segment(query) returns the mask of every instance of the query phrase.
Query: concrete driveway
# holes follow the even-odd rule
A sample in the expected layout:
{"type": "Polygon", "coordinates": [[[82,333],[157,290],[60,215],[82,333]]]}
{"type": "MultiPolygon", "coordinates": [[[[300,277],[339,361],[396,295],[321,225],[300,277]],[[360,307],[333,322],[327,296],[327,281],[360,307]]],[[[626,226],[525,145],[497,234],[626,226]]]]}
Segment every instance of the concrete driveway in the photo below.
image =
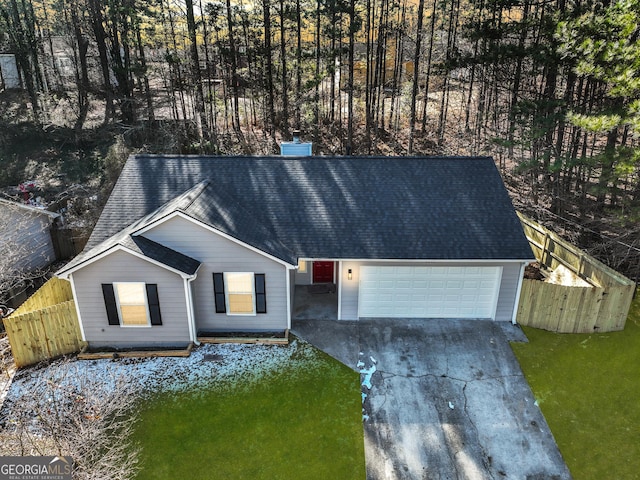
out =
{"type": "Polygon", "coordinates": [[[467,320],[376,319],[351,322],[308,320],[294,322],[295,333],[361,373],[363,398],[363,418],[367,479],[504,479],[542,480],[571,478],[550,431],[538,407],[509,344],[509,340],[526,340],[519,328],[507,323],[467,320]]]}

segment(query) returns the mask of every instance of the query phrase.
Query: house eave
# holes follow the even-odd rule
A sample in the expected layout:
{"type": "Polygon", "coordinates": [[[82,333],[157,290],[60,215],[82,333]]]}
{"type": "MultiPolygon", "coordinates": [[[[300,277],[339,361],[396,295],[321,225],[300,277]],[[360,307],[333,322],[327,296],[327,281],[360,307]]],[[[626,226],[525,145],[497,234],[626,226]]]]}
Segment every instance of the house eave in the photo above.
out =
{"type": "Polygon", "coordinates": [[[226,239],[263,256],[284,266],[288,269],[294,269],[298,266],[277,257],[226,233],[181,211],[174,211],[164,216],[158,218],[131,233],[132,236],[139,236],[172,219],[178,217],[191,222],[198,226],[218,235],[226,239]]]}
{"type": "Polygon", "coordinates": [[[399,262],[414,263],[422,263],[426,262],[433,263],[467,263],[471,262],[478,263],[527,263],[537,261],[534,257],[526,259],[524,258],[494,258],[490,259],[470,258],[451,258],[447,259],[421,258],[386,258],[364,257],[313,257],[301,256],[300,259],[310,261],[330,261],[353,262],[374,262],[395,263],[399,262]]]}
{"type": "Polygon", "coordinates": [[[195,279],[201,266],[200,264],[193,274],[186,273],[169,266],[124,246],[119,244],[113,246],[96,255],[89,258],[67,270],[63,268],[54,274],[59,278],[68,279],[70,275],[81,269],[114,253],[121,251],[129,254],[169,271],[178,275],[184,279],[195,279]]]}
{"type": "Polygon", "coordinates": [[[20,209],[30,213],[46,216],[53,220],[60,217],[61,215],[55,212],[50,211],[45,209],[23,204],[16,202],[11,201],[4,199],[0,199],[0,204],[6,205],[20,209]]]}

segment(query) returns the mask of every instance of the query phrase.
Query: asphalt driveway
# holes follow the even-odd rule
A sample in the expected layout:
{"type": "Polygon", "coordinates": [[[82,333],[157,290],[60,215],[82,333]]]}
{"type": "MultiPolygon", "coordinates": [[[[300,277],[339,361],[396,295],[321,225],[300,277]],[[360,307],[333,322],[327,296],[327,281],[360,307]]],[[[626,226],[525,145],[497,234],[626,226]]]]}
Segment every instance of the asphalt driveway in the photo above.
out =
{"type": "Polygon", "coordinates": [[[525,338],[519,328],[507,323],[467,320],[376,319],[353,322],[310,320],[294,322],[294,332],[349,366],[361,372],[363,400],[363,418],[367,479],[517,479],[530,480],[567,479],[571,477],[508,342],[525,338]]]}

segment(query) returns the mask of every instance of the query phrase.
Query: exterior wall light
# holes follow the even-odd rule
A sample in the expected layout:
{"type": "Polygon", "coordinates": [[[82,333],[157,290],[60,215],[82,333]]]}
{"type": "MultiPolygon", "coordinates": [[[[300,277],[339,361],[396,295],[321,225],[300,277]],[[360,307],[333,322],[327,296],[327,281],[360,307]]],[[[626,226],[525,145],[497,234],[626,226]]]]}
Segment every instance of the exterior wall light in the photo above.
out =
{"type": "Polygon", "coordinates": [[[348,269],[348,280],[352,280],[353,276],[352,273],[352,269],[348,269]]]}

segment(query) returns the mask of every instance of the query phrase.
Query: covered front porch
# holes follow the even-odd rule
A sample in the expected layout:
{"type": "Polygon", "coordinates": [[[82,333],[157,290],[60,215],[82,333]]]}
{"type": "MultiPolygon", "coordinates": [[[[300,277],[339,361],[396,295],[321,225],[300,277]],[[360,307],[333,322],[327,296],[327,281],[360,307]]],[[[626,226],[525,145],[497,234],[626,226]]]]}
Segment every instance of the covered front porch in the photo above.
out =
{"type": "Polygon", "coordinates": [[[307,285],[295,285],[292,318],[294,322],[297,320],[338,320],[338,297],[337,288],[334,283],[315,283],[307,285]]]}

